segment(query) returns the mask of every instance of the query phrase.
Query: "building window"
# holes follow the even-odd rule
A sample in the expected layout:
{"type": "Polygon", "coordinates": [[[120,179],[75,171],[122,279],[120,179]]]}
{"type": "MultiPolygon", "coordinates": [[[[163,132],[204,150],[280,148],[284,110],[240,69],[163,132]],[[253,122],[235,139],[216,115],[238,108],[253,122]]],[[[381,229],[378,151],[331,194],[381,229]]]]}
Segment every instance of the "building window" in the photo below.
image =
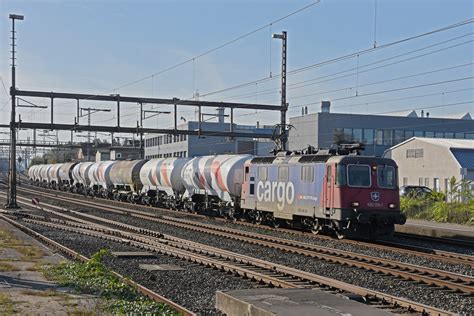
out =
{"type": "Polygon", "coordinates": [[[456,132],[458,133],[455,133],[455,138],[458,139],[464,139],[464,133],[460,132],[456,132]]]}
{"type": "Polygon", "coordinates": [[[417,137],[424,137],[424,131],[414,131],[414,136],[417,137]]]}
{"type": "Polygon", "coordinates": [[[435,138],[444,138],[444,132],[435,132],[435,138]]]}
{"type": "Polygon", "coordinates": [[[407,185],[408,183],[408,178],[407,177],[403,177],[403,185],[407,185]]]}
{"type": "Polygon", "coordinates": [[[406,130],[404,132],[404,140],[406,140],[412,138],[414,135],[414,131],[406,130]]]}
{"type": "Polygon", "coordinates": [[[406,152],[406,158],[415,158],[415,149],[407,149],[406,152]]]}
{"type": "Polygon", "coordinates": [[[474,139],[474,133],[465,133],[465,138],[468,139],[474,139]]]}
{"type": "Polygon", "coordinates": [[[423,178],[420,177],[419,180],[419,185],[422,186],[423,186],[424,183],[423,178]]]}
{"type": "Polygon", "coordinates": [[[314,180],[314,168],[311,166],[302,166],[301,169],[301,180],[304,182],[313,182],[314,180]]]}
{"type": "Polygon", "coordinates": [[[392,130],[387,129],[383,131],[383,145],[386,145],[391,146],[392,144],[392,130]]]}
{"type": "Polygon", "coordinates": [[[440,190],[440,183],[439,178],[434,178],[433,181],[433,190],[437,192],[441,191],[440,190]]]}
{"type": "Polygon", "coordinates": [[[285,166],[285,167],[282,166],[278,168],[278,180],[281,181],[288,181],[289,175],[289,171],[288,167],[285,166]]]}
{"type": "Polygon", "coordinates": [[[429,178],[424,178],[424,186],[429,187],[429,178]]]}
{"type": "Polygon", "coordinates": [[[404,142],[404,131],[402,130],[394,130],[394,145],[401,143],[403,140],[404,142]]]}
{"type": "Polygon", "coordinates": [[[372,129],[363,129],[363,143],[365,143],[367,145],[373,145],[374,141],[374,130],[372,129]]]}
{"type": "Polygon", "coordinates": [[[415,149],[415,158],[423,158],[424,156],[424,150],[422,149],[415,149]]]}
{"type": "Polygon", "coordinates": [[[362,129],[358,128],[354,128],[353,130],[352,128],[352,137],[351,139],[352,141],[361,142],[363,138],[362,135],[362,129]]]}
{"type": "Polygon", "coordinates": [[[425,137],[430,138],[434,138],[434,132],[429,131],[425,131],[425,137]]]}
{"type": "Polygon", "coordinates": [[[344,142],[344,138],[343,129],[341,128],[335,128],[333,131],[333,139],[334,143],[344,142]]]}
{"type": "Polygon", "coordinates": [[[375,137],[376,146],[377,145],[383,145],[383,130],[376,130],[375,137]]]}
{"type": "Polygon", "coordinates": [[[453,139],[454,137],[454,133],[452,132],[445,132],[444,134],[444,138],[448,138],[453,139]]]}

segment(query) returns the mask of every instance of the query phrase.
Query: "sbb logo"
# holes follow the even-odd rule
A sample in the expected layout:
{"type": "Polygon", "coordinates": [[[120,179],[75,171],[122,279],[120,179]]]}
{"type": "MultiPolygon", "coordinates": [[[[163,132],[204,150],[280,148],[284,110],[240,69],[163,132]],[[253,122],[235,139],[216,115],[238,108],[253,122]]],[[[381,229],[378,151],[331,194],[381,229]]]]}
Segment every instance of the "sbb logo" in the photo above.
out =
{"type": "Polygon", "coordinates": [[[286,204],[292,204],[294,200],[295,194],[294,186],[292,182],[275,182],[266,181],[264,182],[258,182],[257,187],[257,201],[273,202],[277,201],[277,209],[281,211],[283,210],[286,204]]]}

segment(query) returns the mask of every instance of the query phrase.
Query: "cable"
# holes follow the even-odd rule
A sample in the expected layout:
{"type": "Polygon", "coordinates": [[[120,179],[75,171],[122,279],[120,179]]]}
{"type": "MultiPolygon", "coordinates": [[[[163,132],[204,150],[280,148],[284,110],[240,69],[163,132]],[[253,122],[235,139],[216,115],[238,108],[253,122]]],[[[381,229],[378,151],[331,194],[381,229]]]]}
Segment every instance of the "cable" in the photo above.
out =
{"type": "MultiPolygon", "coordinates": [[[[357,86],[360,88],[361,87],[365,87],[383,83],[405,79],[439,72],[455,69],[473,65],[472,61],[471,63],[466,64],[458,65],[440,69],[419,73],[404,76],[395,78],[378,81],[361,85],[357,86]]],[[[291,98],[294,99],[303,98],[305,97],[323,94],[331,92],[336,92],[351,89],[351,88],[355,88],[353,85],[352,87],[348,87],[330,91],[326,91],[310,94],[293,97],[291,98]]],[[[355,95],[356,98],[359,95],[355,95]]]]}
{"type": "Polygon", "coordinates": [[[138,83],[147,79],[151,78],[151,76],[157,76],[193,61],[193,60],[201,58],[238,41],[262,30],[272,25],[282,21],[307,9],[315,5],[320,3],[320,0],[317,0],[303,7],[284,16],[262,26],[256,29],[239,36],[205,52],[202,53],[184,61],[164,69],[150,75],[144,77],[110,90],[106,92],[118,90],[131,85],[138,83]]]}
{"type": "MultiPolygon", "coordinates": [[[[332,59],[295,69],[287,72],[287,75],[290,75],[305,71],[319,67],[348,59],[356,56],[365,54],[370,53],[374,51],[386,48],[406,42],[426,36],[434,34],[448,30],[466,25],[472,23],[474,19],[470,19],[462,21],[444,27],[427,32],[392,42],[373,48],[363,50],[345,55],[332,59]]],[[[200,95],[200,97],[205,97],[216,94],[235,89],[245,86],[253,84],[276,79],[282,75],[280,74],[275,75],[271,78],[266,77],[261,79],[251,81],[243,83],[227,88],[200,95]]]]}
{"type": "MultiPolygon", "coordinates": [[[[329,79],[327,80],[314,82],[315,81],[321,79],[348,72],[353,70],[357,70],[357,68],[352,68],[322,76],[294,83],[288,85],[288,90],[290,90],[308,86],[327,82],[351,76],[356,75],[356,73],[352,73],[347,75],[329,79]],[[308,82],[314,83],[299,86],[299,85],[308,82]]],[[[473,32],[447,40],[437,43],[421,48],[401,54],[366,64],[358,67],[363,68],[386,61],[394,59],[436,46],[458,39],[474,34],[473,32]]],[[[444,48],[409,58],[401,60],[391,63],[368,69],[369,70],[359,71],[359,74],[368,72],[400,63],[423,57],[446,50],[470,43],[473,40],[457,44],[444,48]]],[[[254,93],[246,93],[248,94],[236,95],[222,99],[230,99],[251,97],[254,96],[254,93]]],[[[259,95],[271,94],[279,90],[279,88],[275,89],[268,89],[260,91],[259,95]]]]}

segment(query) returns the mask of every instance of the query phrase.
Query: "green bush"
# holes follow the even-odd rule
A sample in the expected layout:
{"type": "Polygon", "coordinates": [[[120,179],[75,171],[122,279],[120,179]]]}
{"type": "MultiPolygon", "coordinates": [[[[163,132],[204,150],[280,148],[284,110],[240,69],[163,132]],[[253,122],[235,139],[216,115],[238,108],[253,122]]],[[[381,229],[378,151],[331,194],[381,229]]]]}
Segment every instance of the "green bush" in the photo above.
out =
{"type": "Polygon", "coordinates": [[[407,218],[432,220],[439,222],[445,222],[463,224],[474,225],[474,197],[470,189],[471,182],[464,180],[457,182],[454,177],[450,181],[450,190],[446,195],[440,192],[433,191],[429,196],[422,197],[418,196],[408,196],[400,198],[400,208],[407,218]]]}

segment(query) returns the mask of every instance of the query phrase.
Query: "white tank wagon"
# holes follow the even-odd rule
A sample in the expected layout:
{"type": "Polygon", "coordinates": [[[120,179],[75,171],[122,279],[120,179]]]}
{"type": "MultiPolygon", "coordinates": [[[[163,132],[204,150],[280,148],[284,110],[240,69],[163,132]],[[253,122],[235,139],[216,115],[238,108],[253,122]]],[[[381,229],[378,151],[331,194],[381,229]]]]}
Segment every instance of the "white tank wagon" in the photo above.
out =
{"type": "Polygon", "coordinates": [[[54,165],[51,164],[40,165],[38,172],[39,176],[39,181],[42,185],[46,185],[49,183],[48,174],[49,169],[54,165]]]}
{"type": "Polygon", "coordinates": [[[117,200],[127,200],[131,202],[136,202],[138,198],[138,194],[142,188],[142,184],[140,180],[140,170],[147,160],[128,160],[126,161],[118,161],[111,165],[110,170],[111,171],[104,175],[109,179],[106,180],[112,184],[109,189],[113,195],[113,198],[117,200]]]}
{"type": "Polygon", "coordinates": [[[48,181],[49,185],[53,188],[57,188],[58,187],[60,182],[59,175],[59,171],[60,167],[64,164],[60,163],[56,163],[58,164],[53,164],[49,169],[47,173],[48,181]]]}
{"type": "Polygon", "coordinates": [[[40,181],[40,176],[39,172],[42,165],[32,165],[28,170],[28,175],[30,180],[34,182],[40,181]]]}
{"type": "Polygon", "coordinates": [[[106,197],[108,196],[109,189],[112,185],[109,175],[111,168],[117,161],[102,161],[93,164],[90,168],[88,173],[91,180],[90,187],[91,194],[106,197]]]}
{"type": "Polygon", "coordinates": [[[58,172],[58,176],[60,188],[64,189],[68,189],[69,187],[73,185],[72,171],[73,169],[77,164],[77,162],[68,162],[70,163],[65,163],[60,165],[58,172]]]}
{"type": "Polygon", "coordinates": [[[253,157],[250,155],[219,155],[215,156],[206,156],[194,158],[187,163],[183,170],[182,176],[186,190],[185,195],[189,197],[186,204],[187,208],[196,211],[212,210],[227,215],[231,216],[233,212],[233,207],[236,202],[239,202],[241,193],[241,187],[243,180],[243,171],[245,162],[253,157]]]}
{"type": "Polygon", "coordinates": [[[84,189],[89,188],[90,186],[91,181],[89,177],[89,173],[88,172],[91,166],[94,165],[94,162],[80,162],[73,167],[71,177],[72,175],[73,182],[74,184],[73,191],[79,193],[84,193],[84,189]]]}
{"type": "Polygon", "coordinates": [[[182,195],[185,189],[182,177],[181,178],[183,168],[190,158],[160,158],[158,159],[151,159],[143,165],[140,171],[140,180],[143,185],[141,201],[145,204],[160,205],[172,207],[177,205],[175,197],[182,195]]]}

